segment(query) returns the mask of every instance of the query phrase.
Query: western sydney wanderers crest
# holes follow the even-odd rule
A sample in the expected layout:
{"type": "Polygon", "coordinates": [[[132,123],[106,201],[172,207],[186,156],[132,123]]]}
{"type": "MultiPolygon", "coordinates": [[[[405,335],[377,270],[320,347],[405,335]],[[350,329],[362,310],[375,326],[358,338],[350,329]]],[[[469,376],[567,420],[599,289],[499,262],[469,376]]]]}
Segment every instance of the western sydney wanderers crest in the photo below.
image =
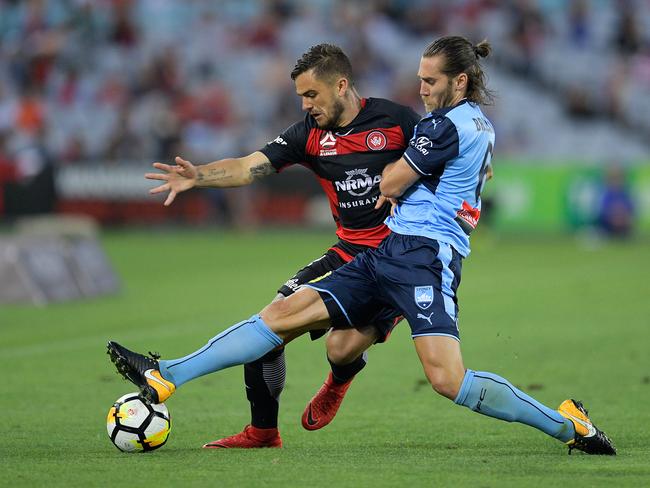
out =
{"type": "Polygon", "coordinates": [[[433,302],[433,286],[416,286],[414,292],[415,303],[422,309],[427,309],[433,302]]]}
{"type": "Polygon", "coordinates": [[[383,132],[376,130],[369,133],[366,138],[366,144],[369,149],[374,151],[378,151],[384,149],[387,144],[387,138],[383,132]]]}
{"type": "Polygon", "coordinates": [[[327,133],[321,138],[319,142],[320,148],[319,156],[331,156],[337,154],[336,145],[337,142],[335,137],[331,131],[327,131],[327,133]]]}

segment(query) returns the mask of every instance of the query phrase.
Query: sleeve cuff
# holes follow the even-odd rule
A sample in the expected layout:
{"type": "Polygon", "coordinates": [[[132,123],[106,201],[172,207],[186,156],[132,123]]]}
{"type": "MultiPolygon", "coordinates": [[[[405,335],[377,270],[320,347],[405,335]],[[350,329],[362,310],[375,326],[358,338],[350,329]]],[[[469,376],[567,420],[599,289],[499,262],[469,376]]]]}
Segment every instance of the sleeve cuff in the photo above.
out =
{"type": "Polygon", "coordinates": [[[419,174],[425,176],[430,176],[430,173],[426,173],[421,170],[408,154],[406,151],[403,155],[404,160],[419,174]]]}

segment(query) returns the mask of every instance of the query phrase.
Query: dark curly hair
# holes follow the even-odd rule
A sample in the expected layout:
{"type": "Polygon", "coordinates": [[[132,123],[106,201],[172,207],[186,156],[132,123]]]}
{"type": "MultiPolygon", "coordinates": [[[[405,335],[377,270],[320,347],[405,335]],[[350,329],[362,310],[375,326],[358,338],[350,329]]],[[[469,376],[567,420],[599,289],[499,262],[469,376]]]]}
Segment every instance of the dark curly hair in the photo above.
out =
{"type": "Polygon", "coordinates": [[[291,73],[291,79],[294,80],[301,74],[312,69],[314,70],[314,75],[318,78],[330,78],[336,76],[340,76],[344,77],[353,85],[352,72],[352,67],[349,59],[340,47],[333,45],[324,43],[313,46],[298,59],[294,68],[291,73]]]}

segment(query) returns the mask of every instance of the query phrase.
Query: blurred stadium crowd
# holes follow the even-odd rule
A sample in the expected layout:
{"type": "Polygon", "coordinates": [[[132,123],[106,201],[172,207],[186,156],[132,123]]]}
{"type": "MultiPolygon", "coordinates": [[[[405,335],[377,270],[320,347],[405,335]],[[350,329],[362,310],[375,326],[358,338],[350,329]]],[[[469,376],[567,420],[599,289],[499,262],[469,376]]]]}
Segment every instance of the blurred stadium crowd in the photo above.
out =
{"type": "MultiPolygon", "coordinates": [[[[470,1],[377,0],[357,2],[334,1],[170,0],[0,0],[0,162],[18,161],[20,174],[34,173],[45,160],[59,164],[168,159],[178,153],[199,161],[255,150],[296,119],[300,108],[288,75],[297,57],[312,44],[325,41],[341,44],[351,56],[362,95],[382,96],[406,103],[421,111],[415,70],[421,49],[436,35],[459,32],[475,40],[487,37],[495,46],[494,66],[559,101],[566,117],[605,119],[614,128],[648,140],[650,125],[650,1],[470,1]]],[[[508,114],[496,109],[491,115],[501,127],[500,154],[529,155],[528,138],[517,134],[516,122],[508,131],[508,114]]]]}

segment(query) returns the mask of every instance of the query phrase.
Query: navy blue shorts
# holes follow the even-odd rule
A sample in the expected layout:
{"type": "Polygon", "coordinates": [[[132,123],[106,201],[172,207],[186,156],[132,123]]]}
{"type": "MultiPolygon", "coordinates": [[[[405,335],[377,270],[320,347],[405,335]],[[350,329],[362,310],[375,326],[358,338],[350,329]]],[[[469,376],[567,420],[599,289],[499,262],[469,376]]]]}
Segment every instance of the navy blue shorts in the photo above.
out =
{"type": "Polygon", "coordinates": [[[456,292],[461,280],[462,257],[451,245],[428,238],[391,233],[377,249],[372,249],[357,255],[355,259],[319,281],[305,285],[318,291],[326,305],[334,328],[346,328],[366,325],[373,322],[372,317],[392,317],[403,315],[411,325],[412,337],[432,335],[450,336],[459,340],[459,332],[457,324],[458,306],[456,292]]]}
{"type": "MultiPolygon", "coordinates": [[[[351,261],[353,257],[367,249],[369,247],[350,244],[344,241],[340,241],[335,244],[322,256],[318,258],[300,270],[277,291],[286,297],[292,294],[301,286],[311,281],[315,281],[351,261]]],[[[380,333],[377,342],[380,343],[386,341],[391,331],[401,318],[383,313],[380,313],[368,318],[367,324],[376,328],[380,333]]],[[[316,340],[326,334],[327,330],[318,329],[309,331],[312,340],[316,340]]]]}

